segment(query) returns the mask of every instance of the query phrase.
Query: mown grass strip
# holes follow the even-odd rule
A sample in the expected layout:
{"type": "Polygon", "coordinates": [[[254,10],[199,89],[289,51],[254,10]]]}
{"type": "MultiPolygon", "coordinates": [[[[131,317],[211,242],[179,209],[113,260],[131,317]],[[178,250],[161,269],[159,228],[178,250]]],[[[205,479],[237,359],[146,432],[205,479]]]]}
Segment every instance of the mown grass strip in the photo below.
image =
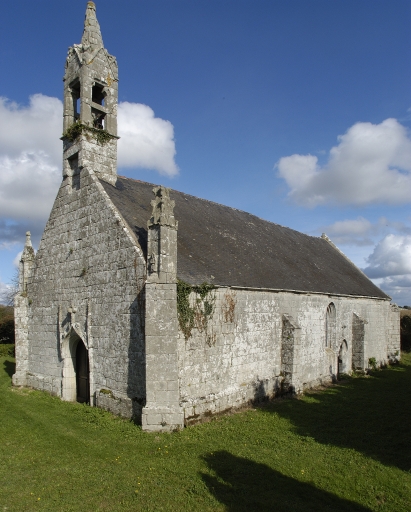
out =
{"type": "Polygon", "coordinates": [[[0,359],[0,436],[0,509],[12,511],[171,511],[195,510],[208,511],[369,511],[409,511],[411,500],[411,452],[409,448],[411,389],[411,357],[408,353],[399,366],[373,373],[370,377],[352,378],[339,385],[295,399],[278,400],[263,407],[220,418],[173,434],[146,434],[139,427],[103,411],[82,405],[63,402],[42,392],[11,388],[10,379],[14,367],[12,358],[0,359]]]}

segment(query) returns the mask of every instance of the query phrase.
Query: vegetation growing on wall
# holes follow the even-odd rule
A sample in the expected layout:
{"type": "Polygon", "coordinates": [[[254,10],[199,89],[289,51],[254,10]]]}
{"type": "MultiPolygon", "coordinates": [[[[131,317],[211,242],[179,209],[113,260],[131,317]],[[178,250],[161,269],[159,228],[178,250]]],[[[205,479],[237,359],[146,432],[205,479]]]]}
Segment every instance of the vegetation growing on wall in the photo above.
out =
{"type": "Polygon", "coordinates": [[[369,368],[370,367],[372,370],[376,370],[377,368],[377,361],[375,357],[370,357],[368,361],[369,368]]]}
{"type": "Polygon", "coordinates": [[[235,309],[237,302],[236,297],[236,293],[234,292],[227,291],[224,296],[224,301],[222,307],[225,321],[228,323],[233,323],[234,321],[235,313],[235,309]]]}
{"type": "Polygon", "coordinates": [[[109,140],[117,138],[116,136],[110,134],[107,130],[91,127],[84,124],[79,121],[77,121],[69,127],[63,134],[62,137],[67,139],[73,142],[84,132],[90,135],[101,145],[106,144],[109,140]]]}
{"type": "Polygon", "coordinates": [[[208,324],[214,314],[216,297],[213,291],[216,287],[212,284],[204,283],[200,285],[191,285],[178,279],[177,286],[177,309],[180,328],[184,335],[186,340],[191,336],[192,330],[195,326],[201,332],[207,332],[208,324]],[[195,295],[194,300],[190,302],[190,295],[193,291],[195,295]]]}

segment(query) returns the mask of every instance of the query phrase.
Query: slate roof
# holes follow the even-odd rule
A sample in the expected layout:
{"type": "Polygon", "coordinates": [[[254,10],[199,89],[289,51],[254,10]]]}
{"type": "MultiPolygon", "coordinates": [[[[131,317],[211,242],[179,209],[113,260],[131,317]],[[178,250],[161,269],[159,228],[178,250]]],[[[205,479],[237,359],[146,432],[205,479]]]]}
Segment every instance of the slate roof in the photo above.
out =
{"type": "MultiPolygon", "coordinates": [[[[340,252],[324,239],[310,236],[262,219],[248,213],[176,191],[171,189],[170,196],[175,202],[174,216],[178,222],[177,274],[179,278],[191,284],[212,283],[218,285],[328,293],[358,296],[367,296],[388,299],[389,297],[376,286],[353,264],[346,259],[340,252]]],[[[147,251],[147,222],[152,213],[151,201],[154,197],[152,190],[155,185],[119,176],[114,187],[101,179],[102,185],[114,204],[136,235],[145,256],[147,251]]]]}

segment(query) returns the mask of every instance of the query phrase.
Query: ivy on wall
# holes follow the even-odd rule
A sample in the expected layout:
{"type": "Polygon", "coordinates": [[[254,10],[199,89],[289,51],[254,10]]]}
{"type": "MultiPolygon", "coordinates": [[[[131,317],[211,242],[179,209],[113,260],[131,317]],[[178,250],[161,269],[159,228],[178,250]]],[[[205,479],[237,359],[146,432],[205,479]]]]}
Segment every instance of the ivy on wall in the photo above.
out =
{"type": "Polygon", "coordinates": [[[117,138],[116,136],[110,134],[107,130],[101,129],[96,128],[88,126],[78,121],[73,124],[63,133],[62,138],[66,138],[70,141],[73,142],[84,132],[90,135],[101,145],[106,144],[109,140],[117,138]]]}
{"type": "Polygon", "coordinates": [[[177,311],[180,328],[183,333],[186,340],[191,336],[193,328],[197,328],[200,332],[207,332],[208,322],[214,314],[216,297],[215,293],[212,293],[216,286],[206,283],[199,285],[191,285],[179,279],[177,285],[177,311]],[[195,292],[194,302],[190,300],[190,294],[195,292]]]}

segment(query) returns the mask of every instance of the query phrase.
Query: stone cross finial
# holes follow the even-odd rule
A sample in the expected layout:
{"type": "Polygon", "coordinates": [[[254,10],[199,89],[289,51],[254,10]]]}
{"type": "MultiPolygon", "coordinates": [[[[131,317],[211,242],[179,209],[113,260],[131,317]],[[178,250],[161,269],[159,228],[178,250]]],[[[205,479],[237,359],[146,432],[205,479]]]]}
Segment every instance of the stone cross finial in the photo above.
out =
{"type": "Polygon", "coordinates": [[[27,231],[26,234],[26,240],[25,245],[28,246],[32,247],[31,236],[31,235],[30,231],[27,231]]]}
{"type": "Polygon", "coordinates": [[[31,240],[31,235],[30,231],[26,231],[26,239],[23,251],[21,258],[21,262],[22,261],[32,260],[34,257],[34,251],[31,240]]]}
{"type": "Polygon", "coordinates": [[[27,292],[27,285],[31,272],[35,257],[35,253],[32,245],[30,233],[28,230],[26,233],[26,240],[22,254],[19,264],[19,288],[20,292],[27,292]]]}
{"type": "Polygon", "coordinates": [[[99,48],[104,48],[100,27],[96,15],[96,7],[93,1],[88,1],[87,6],[84,25],[84,29],[81,43],[82,43],[84,49],[89,49],[93,51],[99,48]]]}
{"type": "Polygon", "coordinates": [[[152,216],[148,222],[148,227],[156,225],[160,225],[178,228],[178,223],[175,219],[174,212],[175,201],[170,199],[170,189],[163,186],[158,186],[153,188],[153,192],[155,195],[155,199],[150,202],[153,208],[152,212],[152,216]]]}

